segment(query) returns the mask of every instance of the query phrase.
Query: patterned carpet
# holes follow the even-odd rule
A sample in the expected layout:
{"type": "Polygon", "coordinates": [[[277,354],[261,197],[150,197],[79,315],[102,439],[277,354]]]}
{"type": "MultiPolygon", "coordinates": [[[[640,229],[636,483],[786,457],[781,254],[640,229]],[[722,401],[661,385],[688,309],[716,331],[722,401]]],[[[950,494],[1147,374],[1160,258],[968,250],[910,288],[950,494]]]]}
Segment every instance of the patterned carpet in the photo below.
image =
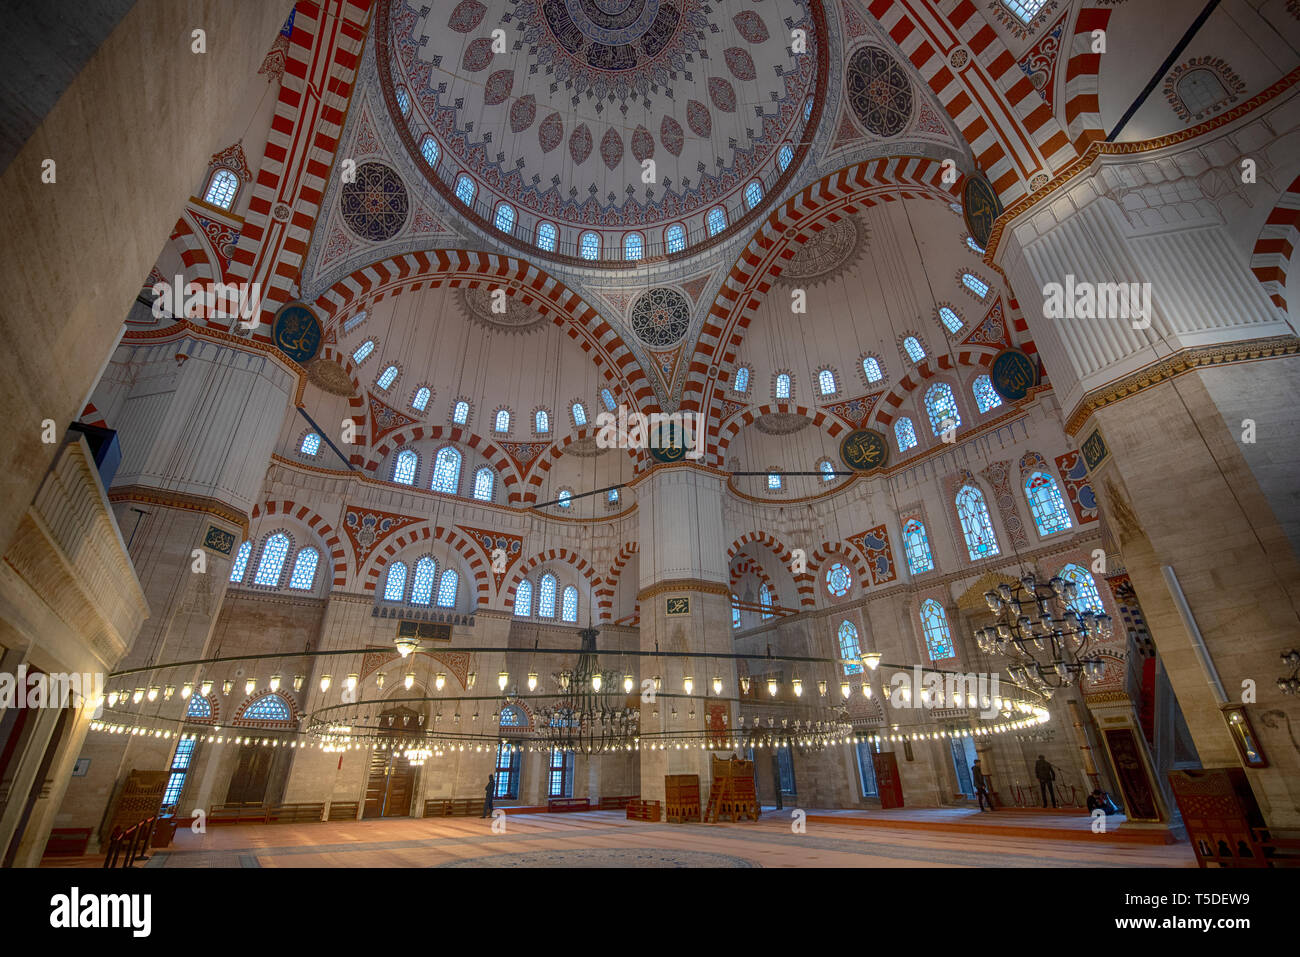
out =
{"type": "Polygon", "coordinates": [[[576,850],[539,851],[527,853],[494,855],[444,863],[437,866],[452,868],[531,868],[535,867],[558,868],[678,868],[761,867],[756,862],[735,856],[670,848],[591,848],[576,850]]]}

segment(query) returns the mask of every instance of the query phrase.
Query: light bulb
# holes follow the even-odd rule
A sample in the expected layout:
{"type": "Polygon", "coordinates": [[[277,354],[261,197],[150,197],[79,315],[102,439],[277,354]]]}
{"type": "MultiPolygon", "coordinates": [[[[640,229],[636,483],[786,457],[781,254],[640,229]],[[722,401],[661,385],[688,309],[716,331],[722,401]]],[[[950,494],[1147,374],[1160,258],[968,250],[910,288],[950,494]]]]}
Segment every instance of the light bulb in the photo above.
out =
{"type": "Polygon", "coordinates": [[[176,688],[172,685],[166,685],[163,693],[165,701],[170,701],[175,694],[176,688]]]}
{"type": "Polygon", "coordinates": [[[862,685],[863,691],[863,696],[868,699],[871,699],[873,695],[873,691],[869,682],[867,682],[862,685]]]}
{"type": "Polygon", "coordinates": [[[531,692],[535,691],[538,683],[538,676],[536,672],[529,672],[527,676],[527,686],[529,691],[531,692]]]}
{"type": "Polygon", "coordinates": [[[827,693],[827,682],[824,680],[819,680],[818,685],[819,697],[826,697],[827,693]]]}
{"type": "Polygon", "coordinates": [[[652,678],[655,691],[661,690],[662,680],[661,675],[656,675],[652,678]]]}
{"type": "Polygon", "coordinates": [[[602,685],[602,678],[601,673],[597,672],[592,675],[591,681],[593,690],[596,692],[600,692],[602,685]]]}
{"type": "Polygon", "coordinates": [[[840,689],[842,697],[846,699],[850,697],[851,691],[850,683],[847,680],[840,683],[840,689]]]}
{"type": "Polygon", "coordinates": [[[355,689],[359,680],[359,675],[355,673],[349,673],[346,678],[346,686],[349,691],[355,691],[355,689]]]}
{"type": "Polygon", "coordinates": [[[634,686],[634,680],[632,674],[625,674],[623,677],[623,686],[625,693],[632,693],[634,686]]]}
{"type": "Polygon", "coordinates": [[[223,680],[222,691],[223,696],[228,696],[233,688],[234,683],[232,679],[223,680]]]}
{"type": "Polygon", "coordinates": [[[689,695],[693,692],[693,677],[688,675],[683,678],[683,689],[685,693],[689,695]]]}
{"type": "Polygon", "coordinates": [[[878,667],[881,661],[882,657],[881,653],[877,652],[869,652],[862,655],[863,662],[870,670],[875,671],[878,667]]]}
{"type": "Polygon", "coordinates": [[[322,693],[326,693],[331,686],[332,676],[328,674],[326,674],[321,677],[319,685],[322,693]]]}
{"type": "Polygon", "coordinates": [[[384,687],[385,681],[385,675],[381,672],[376,675],[376,688],[380,690],[384,687]]]}
{"type": "Polygon", "coordinates": [[[498,676],[498,684],[499,690],[504,691],[509,681],[509,673],[506,671],[501,671],[498,676]]]}
{"type": "Polygon", "coordinates": [[[411,690],[414,684],[416,676],[414,672],[410,672],[405,675],[404,682],[404,686],[406,690],[411,690]]]}
{"type": "Polygon", "coordinates": [[[468,690],[472,690],[475,687],[477,675],[475,671],[470,671],[467,676],[467,681],[466,686],[468,690]]]}
{"type": "Polygon", "coordinates": [[[300,692],[303,686],[305,680],[305,676],[299,674],[294,676],[292,682],[293,690],[296,692],[300,692]]]}
{"type": "Polygon", "coordinates": [[[776,696],[778,684],[775,678],[768,678],[767,687],[770,696],[776,696]]]}
{"type": "Polygon", "coordinates": [[[796,697],[801,697],[802,693],[802,680],[798,678],[792,679],[793,690],[796,697]]]}
{"type": "Polygon", "coordinates": [[[278,692],[281,685],[282,679],[279,674],[273,674],[269,680],[269,687],[272,692],[278,692]]]}
{"type": "Polygon", "coordinates": [[[138,704],[143,700],[144,694],[144,688],[136,688],[132,695],[132,703],[138,704]]]}
{"type": "Polygon", "coordinates": [[[252,695],[256,689],[256,681],[253,677],[245,680],[244,689],[246,695],[252,695]]]}
{"type": "Polygon", "coordinates": [[[211,693],[213,686],[213,682],[210,678],[205,680],[200,683],[200,694],[206,696],[211,693]]]}
{"type": "Polygon", "coordinates": [[[739,680],[741,688],[743,694],[748,694],[749,692],[751,680],[749,676],[742,676],[739,680]]]}
{"type": "Polygon", "coordinates": [[[435,677],[435,690],[440,691],[444,689],[446,678],[445,673],[438,672],[435,677]]]}
{"type": "Polygon", "coordinates": [[[722,691],[722,678],[719,676],[714,676],[712,680],[712,687],[715,695],[720,695],[722,691]]]}
{"type": "Polygon", "coordinates": [[[110,708],[115,706],[119,698],[119,693],[116,691],[111,691],[107,697],[107,701],[110,708]]]}
{"type": "Polygon", "coordinates": [[[147,698],[151,703],[156,701],[160,692],[159,686],[150,686],[147,693],[147,698]]]}

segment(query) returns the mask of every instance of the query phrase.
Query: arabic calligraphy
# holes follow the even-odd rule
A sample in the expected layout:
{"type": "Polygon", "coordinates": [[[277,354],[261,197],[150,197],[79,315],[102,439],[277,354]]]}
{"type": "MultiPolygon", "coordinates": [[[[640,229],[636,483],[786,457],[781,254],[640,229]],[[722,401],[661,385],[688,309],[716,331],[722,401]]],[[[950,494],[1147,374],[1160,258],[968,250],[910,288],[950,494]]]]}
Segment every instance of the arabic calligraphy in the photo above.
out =
{"type": "Polygon", "coordinates": [[[1023,399],[1031,387],[1037,384],[1037,370],[1031,359],[1018,349],[1007,349],[996,355],[991,367],[990,378],[995,391],[1005,399],[1012,401],[1023,399]]]}
{"type": "Polygon", "coordinates": [[[875,430],[864,429],[852,431],[841,443],[840,450],[841,461],[852,471],[867,472],[884,466],[888,459],[888,446],[884,436],[875,430]]]}
{"type": "Polygon", "coordinates": [[[995,221],[1002,211],[1002,206],[991,186],[982,174],[971,174],[967,178],[963,191],[963,213],[966,225],[976,243],[982,247],[986,247],[995,221]]]}
{"type": "Polygon", "coordinates": [[[291,303],[283,307],[277,314],[273,324],[273,339],[277,347],[287,356],[296,362],[302,363],[314,358],[321,344],[322,335],[320,323],[308,307],[300,303],[291,303]]]}

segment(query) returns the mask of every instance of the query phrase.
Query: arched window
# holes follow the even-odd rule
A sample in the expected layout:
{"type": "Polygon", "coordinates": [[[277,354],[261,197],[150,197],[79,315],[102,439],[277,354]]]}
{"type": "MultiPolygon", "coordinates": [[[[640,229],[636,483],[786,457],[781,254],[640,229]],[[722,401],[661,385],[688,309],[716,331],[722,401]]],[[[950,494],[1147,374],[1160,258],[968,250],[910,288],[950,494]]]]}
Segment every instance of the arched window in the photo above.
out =
{"type": "Polygon", "coordinates": [[[238,548],[231,570],[229,582],[241,583],[246,573],[247,565],[251,551],[251,541],[244,541],[238,548]]]}
{"type": "Polygon", "coordinates": [[[977,408],[981,414],[986,413],[992,409],[999,407],[1003,404],[1003,400],[993,387],[989,375],[984,374],[977,377],[973,384],[973,393],[977,403],[977,408]]]}
{"type": "Polygon", "coordinates": [[[1074,583],[1076,591],[1074,599],[1069,602],[1069,607],[1079,613],[1090,611],[1096,614],[1104,614],[1104,607],[1094,579],[1088,570],[1076,564],[1069,564],[1061,571],[1060,577],[1070,582],[1074,583]]]}
{"type": "Polygon", "coordinates": [[[1230,95],[1220,79],[1213,71],[1206,69],[1193,69],[1184,74],[1176,83],[1176,93],[1189,113],[1196,116],[1227,100],[1230,95]]]}
{"type": "Polygon", "coordinates": [[[936,661],[954,657],[953,646],[945,612],[942,606],[933,599],[928,599],[921,604],[920,619],[930,659],[936,661]]]}
{"type": "Polygon", "coordinates": [[[571,412],[576,426],[581,427],[587,425],[587,417],[584,406],[579,402],[572,404],[571,412]]]}
{"type": "Polygon", "coordinates": [[[374,351],[375,346],[374,340],[367,340],[359,345],[352,355],[353,363],[360,364],[374,351]]]}
{"type": "Polygon", "coordinates": [[[399,85],[396,90],[396,96],[400,112],[403,117],[407,117],[409,115],[411,104],[410,96],[405,87],[399,85]]]}
{"type": "Polygon", "coordinates": [[[270,693],[261,696],[244,708],[239,717],[243,720],[268,722],[272,721],[281,722],[289,722],[293,721],[291,709],[283,696],[277,693],[270,693]]]}
{"type": "Polygon", "coordinates": [[[720,207],[714,207],[708,214],[706,220],[707,225],[710,236],[715,236],[724,231],[727,225],[727,219],[724,210],[720,207]]]}
{"type": "Polygon", "coordinates": [[[872,356],[867,356],[862,361],[863,372],[868,383],[874,383],[883,380],[883,372],[878,359],[872,356]]]}
{"type": "Polygon", "coordinates": [[[732,623],[733,629],[739,629],[741,626],[741,612],[738,606],[739,598],[733,594],[732,596],[732,623]]]}
{"type": "Polygon", "coordinates": [[[240,181],[237,175],[229,169],[223,167],[215,169],[211,177],[204,198],[205,202],[222,209],[227,210],[231,209],[236,194],[240,185],[240,181]]]}
{"type": "Polygon", "coordinates": [[[527,579],[522,579],[517,587],[513,611],[515,616],[522,617],[531,617],[533,592],[532,583],[527,579]]]}
{"type": "Polygon", "coordinates": [[[468,206],[472,204],[476,191],[476,185],[473,179],[467,174],[461,173],[458,177],[456,182],[455,193],[456,197],[464,204],[468,206]]]}
{"type": "Polygon", "coordinates": [[[434,559],[428,556],[423,556],[415,565],[411,595],[411,603],[426,605],[431,603],[437,567],[434,559]]]}
{"type": "Polygon", "coordinates": [[[914,363],[922,361],[925,357],[925,352],[918,339],[913,336],[909,336],[904,339],[903,344],[904,350],[908,356],[914,363]]]}
{"type": "Polygon", "coordinates": [[[837,387],[833,371],[829,369],[821,369],[818,374],[819,387],[822,395],[829,395],[833,394],[837,391],[837,387]]]}
{"type": "Polygon", "coordinates": [[[539,582],[538,603],[538,616],[544,618],[554,618],[557,586],[557,581],[554,575],[548,572],[542,576],[539,582]]]}
{"type": "Polygon", "coordinates": [[[420,150],[428,165],[432,167],[436,165],[440,150],[437,143],[431,134],[426,134],[421,141],[420,150]]]}
{"type": "Polygon", "coordinates": [[[427,387],[421,386],[416,392],[412,400],[411,405],[414,410],[421,411],[425,411],[431,396],[431,390],[427,387]]]}
{"type": "Polygon", "coordinates": [[[514,208],[509,204],[504,202],[497,205],[494,221],[494,225],[496,229],[508,235],[513,233],[514,226],[516,215],[514,208]]]}
{"type": "Polygon", "coordinates": [[[315,575],[319,559],[319,554],[316,549],[308,547],[300,550],[296,556],[289,584],[290,589],[305,590],[311,590],[314,584],[315,575]]]}
{"type": "Polygon", "coordinates": [[[389,389],[395,380],[398,374],[398,369],[396,365],[387,366],[377,379],[376,384],[379,389],[384,390],[389,389]]]}
{"type": "Polygon", "coordinates": [[[665,245],[669,253],[674,253],[682,251],[685,247],[685,232],[681,225],[675,224],[668,227],[665,233],[665,245]]]}
{"type": "Polygon", "coordinates": [[[495,413],[494,422],[494,432],[501,434],[507,434],[510,430],[510,414],[508,410],[504,409],[500,409],[495,413]]]}
{"type": "Polygon", "coordinates": [[[494,474],[491,468],[485,466],[478,469],[475,474],[473,497],[477,500],[489,502],[493,501],[494,481],[494,474]]]}
{"type": "Polygon", "coordinates": [[[806,99],[803,114],[803,119],[804,123],[808,122],[811,116],[814,103],[814,96],[810,96],[806,99]]]}
{"type": "Polygon", "coordinates": [[[526,726],[526,722],[518,707],[508,705],[501,708],[499,724],[501,726],[519,727],[526,726]]]}
{"type": "Polygon", "coordinates": [[[971,485],[964,485],[954,500],[968,549],[969,556],[972,561],[985,558],[999,554],[999,549],[984,496],[981,490],[971,485]]]}
{"type": "Polygon", "coordinates": [[[912,421],[907,417],[903,417],[895,421],[894,429],[899,452],[904,452],[916,446],[918,442],[912,421]]]}
{"type": "Polygon", "coordinates": [[[452,569],[446,569],[443,573],[439,584],[437,602],[438,607],[447,608],[454,608],[456,603],[459,573],[452,569]]]}
{"type": "Polygon", "coordinates": [[[460,425],[467,424],[470,410],[469,403],[463,400],[459,400],[454,404],[452,419],[453,423],[460,425]]]}
{"type": "Polygon", "coordinates": [[[1071,528],[1072,525],[1066,505],[1058,485],[1053,477],[1042,471],[1033,471],[1025,482],[1025,493],[1040,536],[1044,536],[1071,528]]]}
{"type": "Polygon", "coordinates": [[[321,439],[319,434],[315,432],[308,432],[303,438],[299,450],[301,454],[315,456],[319,451],[321,439]]]}
{"type": "Polygon", "coordinates": [[[954,310],[947,306],[939,307],[938,314],[942,325],[951,333],[955,334],[961,331],[964,324],[962,319],[954,310]]]}
{"type": "Polygon", "coordinates": [[[276,586],[279,582],[290,544],[288,536],[283,533],[275,533],[268,537],[263,545],[260,559],[253,584],[268,586],[276,586]]]}
{"type": "Polygon", "coordinates": [[[791,395],[791,378],[789,374],[782,373],[776,376],[774,394],[776,399],[788,399],[791,395]]]}
{"type": "Polygon", "coordinates": [[[744,192],[745,201],[748,209],[753,209],[762,201],[763,191],[761,184],[756,180],[752,180],[747,185],[744,192]]]}
{"type": "Polygon", "coordinates": [[[536,244],[540,249],[550,252],[555,252],[557,241],[557,231],[555,226],[548,222],[541,222],[537,229],[536,240],[536,244]]]}
{"type": "Polygon", "coordinates": [[[964,286],[980,299],[984,299],[987,295],[989,291],[989,285],[983,280],[971,273],[962,273],[961,280],[964,286]]]}
{"type": "Polygon", "coordinates": [[[194,694],[191,698],[189,702],[186,714],[186,718],[212,718],[212,704],[207,696],[199,694],[194,694]]]}
{"type": "Polygon", "coordinates": [[[784,172],[789,166],[792,161],[794,153],[793,147],[788,143],[782,145],[778,152],[778,164],[780,171],[784,172]]]}
{"type": "Polygon", "coordinates": [[[559,508],[566,509],[571,508],[572,492],[568,489],[561,489],[558,494],[557,499],[557,504],[559,508]]]}
{"type": "Polygon", "coordinates": [[[966,244],[971,251],[977,255],[982,256],[985,254],[985,249],[978,244],[973,237],[967,236],[965,239],[966,244]]]}
{"type": "Polygon", "coordinates": [[[385,600],[402,602],[404,596],[407,573],[407,566],[402,562],[396,562],[389,566],[387,574],[383,596],[385,600]]]}
{"type": "Polygon", "coordinates": [[[550,432],[549,413],[543,409],[535,410],[535,426],[534,431],[539,434],[545,434],[550,432]]]}
{"type": "Polygon", "coordinates": [[[910,573],[917,574],[933,570],[934,564],[925,527],[917,519],[909,519],[903,526],[904,547],[910,573]]]}
{"type": "Polygon", "coordinates": [[[749,368],[742,366],[736,370],[735,374],[733,387],[736,392],[742,394],[748,391],[751,372],[749,368]]]}
{"type": "Polygon", "coordinates": [[[600,397],[607,411],[613,413],[616,409],[616,404],[613,395],[607,387],[600,390],[600,397]]]}
{"type": "Polygon", "coordinates": [[[825,575],[826,586],[832,596],[841,598],[847,595],[852,585],[852,575],[847,566],[840,562],[836,562],[830,566],[825,575]]]}
{"type": "Polygon", "coordinates": [[[767,486],[768,490],[777,491],[781,490],[783,486],[782,476],[779,472],[771,471],[767,475],[767,486]]]}
{"type": "Polygon", "coordinates": [[[773,617],[772,609],[773,605],[773,601],[768,584],[765,582],[761,585],[759,593],[760,605],[762,609],[762,616],[763,620],[767,620],[773,617]]]}
{"type": "Polygon", "coordinates": [[[578,618],[578,590],[573,586],[568,586],[564,588],[562,598],[562,620],[566,622],[576,623],[578,618]]]}
{"type": "Polygon", "coordinates": [[[418,454],[408,449],[400,452],[396,458],[393,473],[393,481],[400,484],[410,485],[414,484],[418,462],[418,454]]]}
{"type": "Polygon", "coordinates": [[[580,257],[586,260],[595,260],[598,258],[600,249],[600,239],[597,233],[591,231],[587,231],[582,234],[580,238],[580,257]]]}
{"type": "Polygon", "coordinates": [[[859,662],[861,654],[858,631],[854,624],[848,620],[844,620],[838,628],[838,638],[842,659],[850,659],[843,663],[843,670],[845,675],[858,674],[862,673],[863,667],[859,662]]]}
{"type": "Polygon", "coordinates": [[[633,232],[626,235],[624,239],[624,256],[625,260],[633,261],[643,259],[644,244],[643,237],[638,233],[633,232]]]}
{"type": "Polygon", "coordinates": [[[930,421],[933,435],[939,436],[946,430],[955,429],[961,426],[961,420],[953,392],[949,384],[940,382],[932,385],[925,394],[925,404],[930,421]]]}
{"type": "Polygon", "coordinates": [[[819,462],[818,467],[822,474],[822,478],[824,482],[829,482],[834,480],[836,476],[835,474],[836,470],[835,465],[828,459],[823,459],[819,462]]]}
{"type": "Polygon", "coordinates": [[[620,501],[620,493],[618,488],[610,488],[607,494],[607,503],[611,506],[617,506],[620,501]]]}
{"type": "Polygon", "coordinates": [[[1026,24],[1030,23],[1048,0],[1002,0],[1003,5],[1022,22],[1026,24]]]}
{"type": "Polygon", "coordinates": [[[460,453],[452,447],[448,446],[441,449],[437,455],[430,490],[454,494],[458,491],[462,458],[460,453]]]}

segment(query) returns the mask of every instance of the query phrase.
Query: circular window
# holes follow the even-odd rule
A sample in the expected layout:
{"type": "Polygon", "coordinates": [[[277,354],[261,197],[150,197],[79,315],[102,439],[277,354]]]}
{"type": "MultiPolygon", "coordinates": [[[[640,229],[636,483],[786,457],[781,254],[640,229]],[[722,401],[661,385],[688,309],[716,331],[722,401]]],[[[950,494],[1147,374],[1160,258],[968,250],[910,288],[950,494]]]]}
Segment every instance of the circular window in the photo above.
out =
{"type": "Polygon", "coordinates": [[[680,293],[668,288],[652,288],[639,298],[632,309],[631,319],[633,328],[639,338],[648,345],[655,347],[673,346],[683,338],[689,325],[690,311],[688,303],[680,293]]]}
{"type": "Polygon", "coordinates": [[[835,597],[844,597],[848,592],[852,584],[852,576],[848,568],[844,564],[836,562],[826,571],[826,585],[829,592],[835,597]]]}

